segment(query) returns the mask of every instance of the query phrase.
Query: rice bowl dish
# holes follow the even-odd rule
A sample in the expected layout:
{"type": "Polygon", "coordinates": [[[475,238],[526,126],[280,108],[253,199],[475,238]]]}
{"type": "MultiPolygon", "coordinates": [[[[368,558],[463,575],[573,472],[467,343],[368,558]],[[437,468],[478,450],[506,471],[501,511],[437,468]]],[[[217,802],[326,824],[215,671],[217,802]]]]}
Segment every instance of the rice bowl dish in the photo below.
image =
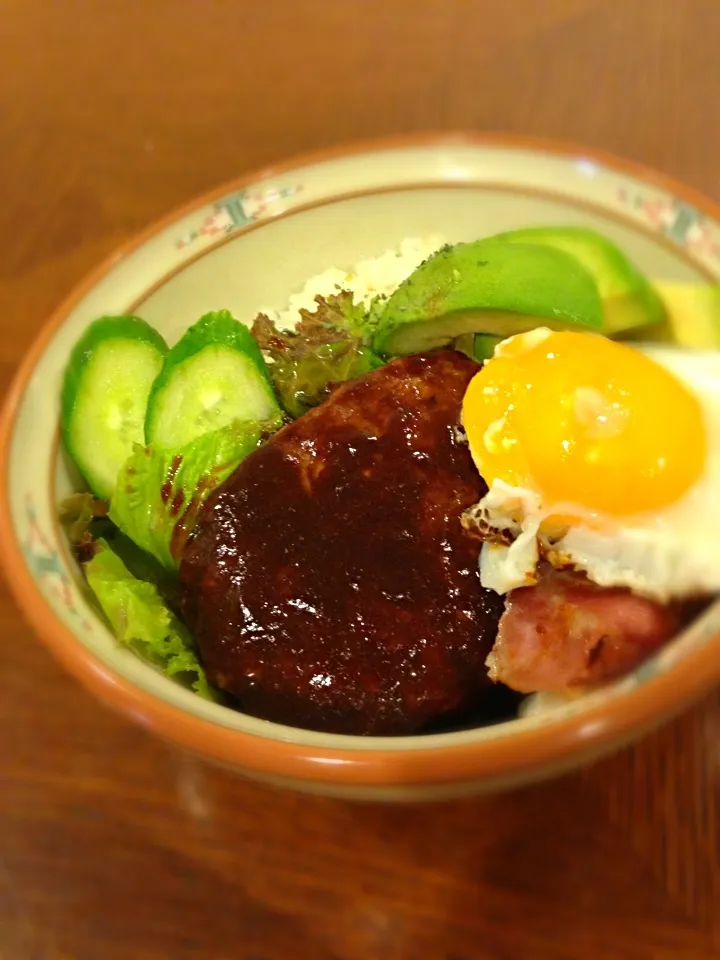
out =
{"type": "Polygon", "coordinates": [[[708,532],[714,443],[720,445],[714,375],[720,373],[720,351],[691,352],[622,340],[671,321],[658,291],[606,237],[579,228],[545,226],[451,246],[440,235],[406,238],[396,247],[346,269],[331,267],[310,278],[282,311],[265,310],[243,324],[222,308],[204,316],[171,348],[138,317],[104,317],[90,326],[72,353],[63,388],[63,439],[88,485],[62,508],[88,582],[121,641],[200,695],[278,723],[343,734],[400,735],[491,723],[587,692],[632,670],[670,639],[719,591],[716,542],[708,532]]]}
{"type": "MultiPolygon", "coordinates": [[[[618,344],[656,344],[714,352],[718,297],[713,284],[716,272],[700,250],[675,251],[634,224],[642,215],[621,211],[615,192],[618,179],[631,189],[644,182],[644,174],[605,159],[592,184],[575,172],[569,152],[461,142],[376,149],[379,151],[288,169],[285,181],[275,173],[268,183],[277,199],[259,215],[260,222],[232,228],[232,236],[215,239],[198,228],[226,222],[224,200],[241,183],[172,217],[113,259],[61,309],[19,372],[2,422],[6,482],[1,526],[9,581],[40,635],[71,670],[99,696],[161,736],[253,776],[267,776],[274,782],[349,796],[390,797],[449,796],[550,774],[656,723],[700,694],[714,678],[713,644],[717,603],[703,613],[710,597],[688,603],[689,627],[679,624],[680,633],[659,641],[657,631],[647,637],[653,650],[615,679],[540,694],[538,698],[489,679],[490,664],[478,647],[491,641],[505,606],[521,610],[518,598],[493,592],[486,639],[475,646],[466,667],[455,664],[452,683],[441,664],[452,661],[453,644],[436,644],[430,661],[416,674],[436,680],[443,696],[434,699],[416,686],[407,703],[421,720],[414,733],[330,733],[331,727],[261,719],[262,713],[204,674],[208,686],[203,697],[195,667],[213,659],[199,650],[197,628],[183,610],[182,588],[204,599],[204,587],[180,588],[177,567],[168,566],[182,546],[204,538],[195,523],[220,486],[228,498],[232,487],[244,497],[244,482],[232,483],[214,468],[231,467],[230,452],[237,458],[241,435],[218,424],[214,398],[233,387],[231,415],[240,422],[249,404],[260,431],[245,430],[245,480],[257,479],[257,460],[278,459],[287,470],[293,439],[327,447],[327,426],[361,426],[359,397],[368,376],[370,395],[384,399],[372,407],[373,426],[389,427],[395,390],[408,391],[401,398],[403,415],[422,424],[426,437],[445,437],[427,404],[416,404],[417,393],[428,396],[427,380],[447,361],[454,373],[435,380],[438,401],[457,442],[444,468],[428,448],[415,449],[410,471],[390,466],[392,442],[375,466],[389,471],[386,487],[425,483],[423,502],[432,509],[408,510],[404,540],[413,532],[432,559],[430,519],[439,515],[454,518],[448,531],[483,499],[482,480],[464,439],[458,373],[493,367],[488,362],[501,341],[544,328],[559,331],[573,317],[618,344]],[[571,267],[568,281],[548,295],[548,265],[554,254],[525,257],[523,271],[543,303],[503,284],[513,302],[493,300],[485,283],[482,315],[491,322],[473,330],[472,310],[440,291],[441,312],[427,320],[428,299],[397,296],[388,274],[365,284],[369,293],[396,300],[373,344],[356,334],[355,349],[325,345],[318,358],[288,335],[304,325],[297,308],[309,309],[309,301],[290,301],[332,264],[346,278],[355,265],[399,249],[404,225],[406,238],[451,246],[496,240],[514,231],[583,227],[608,240],[632,262],[652,289],[644,297],[636,275],[589,277],[571,267]],[[154,429],[173,443],[133,441],[150,452],[131,503],[116,497],[108,457],[91,455],[85,464],[109,493],[102,497],[81,477],[64,443],[59,456],[51,434],[60,416],[57,398],[69,355],[95,317],[136,318],[164,341],[133,349],[149,385],[195,319],[230,308],[235,327],[216,317],[237,345],[261,312],[286,341],[277,360],[265,346],[259,350],[269,376],[255,379],[252,345],[243,337],[246,361],[206,342],[191,364],[199,390],[177,390],[182,378],[164,377],[156,393],[172,402],[155,404],[154,429]],[[146,615],[132,622],[132,630],[123,636],[90,586],[94,554],[105,555],[94,568],[98,587],[123,600],[143,598],[146,615]],[[153,554],[139,546],[103,510],[123,514],[136,536],[144,526],[165,570],[162,584],[156,569],[136,565],[153,554]],[[466,169],[472,182],[445,184],[440,170],[427,165],[454,157],[453,170],[466,169]],[[568,201],[541,192],[560,181],[568,201]],[[305,365],[290,390],[293,365],[303,353],[305,365]],[[449,490],[467,491],[443,514],[449,490]],[[469,696],[472,705],[454,712],[444,708],[469,696]],[[540,719],[532,714],[539,701],[552,707],[540,719]],[[334,361],[335,381],[317,378],[334,361]],[[581,205],[593,190],[595,214],[581,205]],[[76,539],[87,525],[85,555],[76,539]],[[461,469],[464,484],[458,487],[451,470],[461,469]],[[184,465],[173,468],[183,443],[184,465]],[[184,523],[170,525],[171,509],[184,523]],[[278,316],[294,307],[285,324],[278,316]]],[[[480,555],[487,540],[461,537],[468,565],[459,562],[461,551],[454,549],[455,570],[468,569],[467,581],[481,586],[480,555]]],[[[331,304],[355,324],[374,305],[358,288],[331,304]]],[[[310,489],[326,494],[343,457],[325,458],[326,490],[319,489],[313,469],[306,473],[310,489]]],[[[348,693],[373,698],[372,664],[356,662],[364,681],[348,693]]],[[[267,568],[290,601],[307,600],[307,593],[289,593],[282,565],[267,568]]],[[[362,530],[358,523],[343,548],[350,566],[362,530]]],[[[321,668],[310,674],[321,692],[332,688],[321,668]]],[[[365,512],[381,536],[379,502],[365,512]]],[[[92,391],[91,416],[109,398],[92,391]]],[[[543,572],[536,600],[546,599],[550,583],[543,572]]],[[[114,463],[119,471],[131,457],[116,448],[114,463]]],[[[716,229],[710,202],[695,200],[716,229]]],[[[661,188],[692,201],[677,184],[661,188]]],[[[92,417],[85,418],[80,433],[87,440],[92,417]]],[[[278,589],[267,595],[280,613],[278,589]]],[[[336,444],[338,455],[360,456],[336,444]]],[[[274,684],[259,676],[265,695],[274,684]]]]}

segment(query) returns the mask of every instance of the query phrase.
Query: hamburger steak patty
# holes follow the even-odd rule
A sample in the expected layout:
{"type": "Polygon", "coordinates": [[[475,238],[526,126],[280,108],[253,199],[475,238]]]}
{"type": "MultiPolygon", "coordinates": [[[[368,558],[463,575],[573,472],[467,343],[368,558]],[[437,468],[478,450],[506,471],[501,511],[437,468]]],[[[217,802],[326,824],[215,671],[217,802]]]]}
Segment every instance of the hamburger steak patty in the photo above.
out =
{"type": "Polygon", "coordinates": [[[268,720],[328,732],[383,735],[410,734],[441,717],[469,710],[492,687],[484,662],[494,642],[504,601],[479,585],[478,542],[464,531],[460,519],[464,510],[486,493],[466,444],[455,437],[463,393],[479,366],[459,352],[442,351],[397,359],[371,374],[338,387],[328,400],[282,430],[253,452],[208,500],[180,567],[183,613],[194,632],[209,680],[238,699],[244,711],[268,720]]]}

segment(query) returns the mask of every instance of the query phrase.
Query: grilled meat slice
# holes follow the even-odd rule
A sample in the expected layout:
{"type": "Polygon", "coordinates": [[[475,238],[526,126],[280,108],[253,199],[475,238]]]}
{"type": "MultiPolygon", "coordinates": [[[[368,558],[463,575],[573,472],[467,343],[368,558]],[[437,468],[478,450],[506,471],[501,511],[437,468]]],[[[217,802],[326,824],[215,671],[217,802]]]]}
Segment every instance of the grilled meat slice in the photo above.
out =
{"type": "Polygon", "coordinates": [[[596,684],[619,677],[636,667],[675,634],[687,616],[681,605],[666,605],[635,595],[623,588],[605,588],[594,585],[581,574],[557,571],[545,566],[536,585],[515,589],[508,594],[505,612],[501,619],[496,643],[488,660],[491,676],[520,692],[553,691],[596,684]]]}
{"type": "Polygon", "coordinates": [[[329,399],[277,433],[246,459],[207,503],[180,567],[184,614],[195,634],[208,679],[237,698],[242,709],[259,717],[304,728],[352,734],[396,735],[416,732],[439,718],[461,714],[493,693],[484,663],[494,641],[503,600],[480,586],[477,566],[479,543],[462,530],[462,511],[482,497],[486,490],[456,429],[464,390],[479,366],[454,350],[396,359],[380,369],[336,389],[329,399]]]}

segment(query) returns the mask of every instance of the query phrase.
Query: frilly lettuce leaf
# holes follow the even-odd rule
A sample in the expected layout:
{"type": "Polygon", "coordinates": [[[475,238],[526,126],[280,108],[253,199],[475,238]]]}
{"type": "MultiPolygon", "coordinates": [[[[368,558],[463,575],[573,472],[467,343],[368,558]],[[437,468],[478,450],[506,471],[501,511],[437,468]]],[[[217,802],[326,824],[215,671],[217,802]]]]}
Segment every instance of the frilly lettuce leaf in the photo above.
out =
{"type": "MultiPolygon", "coordinates": [[[[317,339],[320,329],[333,331],[335,335],[359,339],[365,347],[370,343],[382,313],[384,297],[377,296],[368,307],[361,303],[355,303],[352,292],[343,289],[337,293],[326,297],[319,295],[315,297],[315,306],[314,310],[300,309],[300,320],[295,329],[299,337],[310,340],[317,339]]],[[[320,338],[325,342],[329,341],[327,335],[320,338]]]]}
{"type": "Polygon", "coordinates": [[[144,447],[136,445],[133,453],[122,467],[111,502],[109,517],[124,534],[159,561],[165,569],[176,571],[186,542],[196,523],[202,506],[210,493],[222,483],[248,454],[254,450],[267,431],[264,423],[240,421],[218,430],[203,435],[182,449],[173,452],[154,444],[144,447]]]}
{"type": "Polygon", "coordinates": [[[336,385],[354,379],[374,370],[381,363],[367,348],[350,346],[349,341],[339,341],[317,347],[314,352],[298,358],[278,359],[270,368],[275,391],[284,409],[293,418],[299,417],[328,398],[336,385]]]}
{"type": "Polygon", "coordinates": [[[331,297],[316,297],[316,308],[314,312],[300,310],[301,318],[294,331],[279,330],[273,321],[261,313],[253,323],[252,332],[260,347],[270,357],[269,370],[275,391],[283,407],[290,416],[297,418],[326,399],[338,384],[361,376],[379,367],[383,361],[365,345],[365,332],[369,335],[372,325],[371,314],[361,305],[353,305],[352,293],[343,292],[331,297]]]}
{"type": "Polygon", "coordinates": [[[62,501],[59,507],[60,522],[66,533],[71,548],[78,561],[83,562],[91,558],[95,551],[95,544],[103,529],[110,526],[106,519],[109,507],[109,502],[97,498],[89,492],[74,494],[62,501]]]}
{"type": "Polygon", "coordinates": [[[214,700],[217,696],[208,682],[196,655],[192,638],[189,632],[176,616],[168,609],[155,586],[150,583],[136,579],[104,540],[99,540],[97,553],[84,567],[86,578],[119,641],[131,647],[145,659],[159,667],[166,675],[183,681],[202,697],[214,700]]]}

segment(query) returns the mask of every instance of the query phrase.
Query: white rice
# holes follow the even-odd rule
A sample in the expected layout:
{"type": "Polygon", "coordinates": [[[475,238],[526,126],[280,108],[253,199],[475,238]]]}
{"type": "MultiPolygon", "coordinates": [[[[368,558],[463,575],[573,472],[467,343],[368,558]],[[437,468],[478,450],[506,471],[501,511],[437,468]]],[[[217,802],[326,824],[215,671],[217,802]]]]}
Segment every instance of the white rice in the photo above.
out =
{"type": "Polygon", "coordinates": [[[442,236],[432,235],[423,238],[413,237],[405,238],[396,249],[388,250],[376,257],[363,260],[351,267],[349,271],[332,267],[309,279],[301,292],[291,296],[286,309],[279,311],[264,309],[265,313],[282,329],[293,329],[300,318],[299,310],[304,309],[315,310],[315,296],[329,296],[346,289],[353,293],[355,303],[362,303],[367,306],[377,295],[388,296],[411,274],[413,270],[446,242],[442,236]]]}

